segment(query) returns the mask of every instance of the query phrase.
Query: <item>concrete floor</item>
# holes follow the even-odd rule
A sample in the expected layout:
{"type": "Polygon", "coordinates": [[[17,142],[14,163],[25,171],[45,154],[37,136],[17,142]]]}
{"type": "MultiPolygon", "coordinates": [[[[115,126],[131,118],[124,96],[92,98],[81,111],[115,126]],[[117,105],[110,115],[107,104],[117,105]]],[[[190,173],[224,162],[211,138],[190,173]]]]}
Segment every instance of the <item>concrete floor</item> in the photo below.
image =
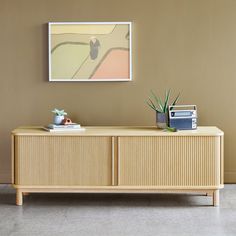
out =
{"type": "Polygon", "coordinates": [[[221,202],[220,207],[210,207],[212,197],[187,195],[155,194],[151,195],[103,194],[32,194],[26,197],[23,207],[15,206],[15,191],[8,185],[0,185],[0,236],[29,236],[43,235],[48,236],[68,236],[72,235],[85,236],[157,236],[167,236],[172,235],[179,236],[204,235],[224,236],[236,236],[236,185],[226,185],[224,189],[220,191],[220,198],[221,202]]]}

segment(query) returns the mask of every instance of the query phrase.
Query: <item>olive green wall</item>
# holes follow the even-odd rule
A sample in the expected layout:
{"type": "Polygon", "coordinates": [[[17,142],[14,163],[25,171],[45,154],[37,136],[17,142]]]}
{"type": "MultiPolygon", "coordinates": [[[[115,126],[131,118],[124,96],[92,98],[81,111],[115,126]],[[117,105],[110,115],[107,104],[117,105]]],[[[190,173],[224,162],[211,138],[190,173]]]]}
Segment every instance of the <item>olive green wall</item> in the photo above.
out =
{"type": "Polygon", "coordinates": [[[145,102],[150,89],[162,92],[167,88],[171,88],[175,94],[181,91],[181,103],[188,104],[198,104],[199,125],[216,125],[225,131],[225,176],[227,182],[236,182],[236,137],[235,133],[236,103],[236,0],[123,0],[117,1],[103,0],[0,0],[0,96],[1,106],[0,139],[0,182],[10,182],[10,131],[14,128],[21,125],[40,125],[49,123],[52,118],[51,110],[56,107],[66,109],[74,120],[84,125],[155,125],[155,113],[146,107],[145,102]],[[47,24],[52,21],[133,21],[133,82],[103,82],[85,83],[48,82],[48,70],[47,47],[48,41],[47,24]]]}

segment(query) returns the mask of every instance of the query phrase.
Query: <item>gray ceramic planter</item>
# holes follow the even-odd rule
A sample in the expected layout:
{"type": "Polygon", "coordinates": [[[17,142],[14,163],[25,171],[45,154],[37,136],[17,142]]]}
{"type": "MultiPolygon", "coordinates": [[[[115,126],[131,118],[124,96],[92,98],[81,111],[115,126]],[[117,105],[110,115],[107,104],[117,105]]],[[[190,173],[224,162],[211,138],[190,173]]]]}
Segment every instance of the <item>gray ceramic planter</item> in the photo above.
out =
{"type": "Polygon", "coordinates": [[[168,113],[164,113],[156,112],[156,121],[157,127],[163,129],[167,128],[168,124],[168,113]]]}
{"type": "Polygon", "coordinates": [[[64,118],[64,116],[60,116],[56,115],[55,114],[53,123],[56,125],[60,125],[62,122],[64,118]]]}

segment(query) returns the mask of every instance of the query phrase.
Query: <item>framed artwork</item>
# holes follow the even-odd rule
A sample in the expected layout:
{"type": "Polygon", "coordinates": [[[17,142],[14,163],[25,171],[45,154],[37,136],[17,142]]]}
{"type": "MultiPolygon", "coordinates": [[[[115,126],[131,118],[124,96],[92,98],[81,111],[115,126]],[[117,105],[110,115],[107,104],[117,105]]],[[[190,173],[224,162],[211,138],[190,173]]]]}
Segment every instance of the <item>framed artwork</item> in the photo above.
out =
{"type": "Polygon", "coordinates": [[[131,41],[132,37],[131,32],[131,22],[50,22],[48,27],[49,33],[49,81],[86,81],[90,82],[101,81],[132,81],[132,68],[131,45],[131,41]]]}

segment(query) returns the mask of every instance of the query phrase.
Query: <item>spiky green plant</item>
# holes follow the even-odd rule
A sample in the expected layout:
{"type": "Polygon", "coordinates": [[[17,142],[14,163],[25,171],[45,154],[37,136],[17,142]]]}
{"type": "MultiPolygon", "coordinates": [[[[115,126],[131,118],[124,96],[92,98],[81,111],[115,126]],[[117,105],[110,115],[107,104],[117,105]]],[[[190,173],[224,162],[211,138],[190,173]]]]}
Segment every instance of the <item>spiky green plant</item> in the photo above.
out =
{"type": "Polygon", "coordinates": [[[165,95],[164,101],[159,97],[151,90],[151,98],[150,96],[147,102],[146,100],[147,105],[154,110],[161,113],[166,113],[168,110],[168,106],[171,105],[175,105],[178,101],[180,94],[180,93],[177,95],[173,102],[169,104],[169,102],[171,90],[169,89],[170,90],[166,90],[165,95]]]}
{"type": "Polygon", "coordinates": [[[56,108],[53,110],[51,111],[56,114],[58,116],[63,116],[68,114],[63,110],[60,110],[56,108]]]}

